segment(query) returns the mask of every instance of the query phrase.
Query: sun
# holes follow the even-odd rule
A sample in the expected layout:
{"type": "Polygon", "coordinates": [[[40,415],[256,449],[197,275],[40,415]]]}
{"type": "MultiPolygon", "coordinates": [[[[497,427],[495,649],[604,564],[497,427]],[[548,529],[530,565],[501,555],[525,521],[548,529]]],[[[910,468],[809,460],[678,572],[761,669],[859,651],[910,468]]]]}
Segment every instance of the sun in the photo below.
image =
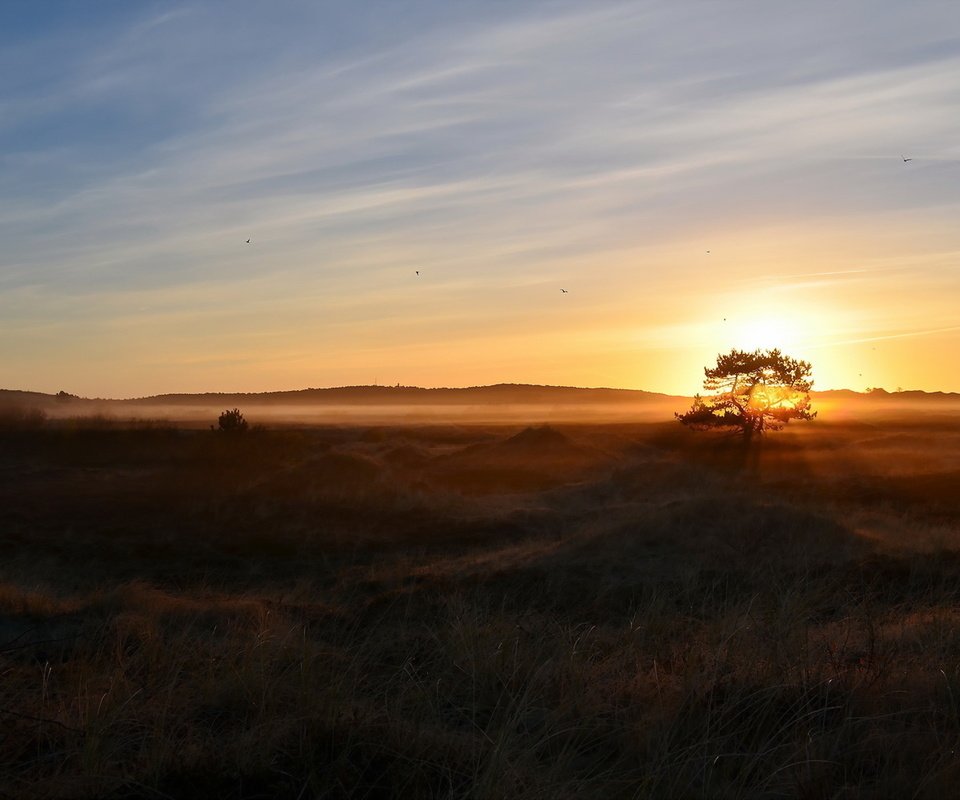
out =
{"type": "Polygon", "coordinates": [[[787,351],[796,346],[801,338],[801,331],[798,325],[790,316],[777,314],[768,314],[759,316],[750,316],[738,321],[732,321],[732,345],[737,348],[748,351],[777,348],[787,351]]]}

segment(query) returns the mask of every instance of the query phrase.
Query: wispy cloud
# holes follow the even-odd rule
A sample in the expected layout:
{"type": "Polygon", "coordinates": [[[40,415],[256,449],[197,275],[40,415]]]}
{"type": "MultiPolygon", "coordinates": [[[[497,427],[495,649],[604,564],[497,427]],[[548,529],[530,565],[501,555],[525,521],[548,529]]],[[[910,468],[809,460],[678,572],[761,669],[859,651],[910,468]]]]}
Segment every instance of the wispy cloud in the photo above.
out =
{"type": "Polygon", "coordinates": [[[907,331],[850,339],[845,339],[831,342],[828,346],[868,343],[918,337],[922,337],[955,332],[960,331],[960,325],[955,325],[946,327],[907,331]]]}

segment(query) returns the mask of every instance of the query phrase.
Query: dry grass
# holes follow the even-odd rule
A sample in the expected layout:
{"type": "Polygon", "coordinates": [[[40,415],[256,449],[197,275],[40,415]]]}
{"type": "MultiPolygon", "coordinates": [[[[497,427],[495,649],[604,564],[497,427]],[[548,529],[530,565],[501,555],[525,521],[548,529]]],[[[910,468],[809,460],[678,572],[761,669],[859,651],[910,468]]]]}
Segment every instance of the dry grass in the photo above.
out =
{"type": "Polygon", "coordinates": [[[677,426],[566,426],[555,432],[488,427],[326,428],[268,431],[233,438],[169,426],[43,425],[21,421],[3,431],[0,452],[0,797],[92,797],[849,798],[950,797],[960,775],[960,500],[949,477],[957,471],[957,426],[822,424],[784,433],[750,456],[725,439],[692,435],[677,426]]]}

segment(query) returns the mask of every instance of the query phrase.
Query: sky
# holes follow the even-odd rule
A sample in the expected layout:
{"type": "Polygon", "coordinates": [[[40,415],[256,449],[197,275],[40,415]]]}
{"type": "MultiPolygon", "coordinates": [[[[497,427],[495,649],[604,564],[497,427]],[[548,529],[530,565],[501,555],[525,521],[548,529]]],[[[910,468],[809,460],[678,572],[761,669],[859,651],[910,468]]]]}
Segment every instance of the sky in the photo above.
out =
{"type": "Polygon", "coordinates": [[[774,347],[812,362],[816,388],[960,390],[960,6],[957,2],[701,0],[555,2],[479,0],[210,2],[6,0],[0,7],[0,387],[114,398],[196,391],[258,391],[361,384],[464,386],[506,382],[636,388],[690,395],[720,351],[774,347]]]}

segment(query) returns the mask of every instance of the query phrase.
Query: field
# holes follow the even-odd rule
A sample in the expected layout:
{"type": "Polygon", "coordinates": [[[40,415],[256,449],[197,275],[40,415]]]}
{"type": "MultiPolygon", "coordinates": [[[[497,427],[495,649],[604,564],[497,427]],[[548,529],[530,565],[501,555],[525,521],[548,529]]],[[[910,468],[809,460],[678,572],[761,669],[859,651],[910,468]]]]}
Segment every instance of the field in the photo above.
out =
{"type": "Polygon", "coordinates": [[[281,425],[234,436],[169,422],[7,417],[0,435],[0,796],[15,798],[314,797],[627,798],[940,798],[955,795],[960,772],[960,413],[939,408],[862,416],[839,413],[772,435],[749,452],[728,436],[690,432],[672,421],[528,424],[475,422],[281,425]]]}

